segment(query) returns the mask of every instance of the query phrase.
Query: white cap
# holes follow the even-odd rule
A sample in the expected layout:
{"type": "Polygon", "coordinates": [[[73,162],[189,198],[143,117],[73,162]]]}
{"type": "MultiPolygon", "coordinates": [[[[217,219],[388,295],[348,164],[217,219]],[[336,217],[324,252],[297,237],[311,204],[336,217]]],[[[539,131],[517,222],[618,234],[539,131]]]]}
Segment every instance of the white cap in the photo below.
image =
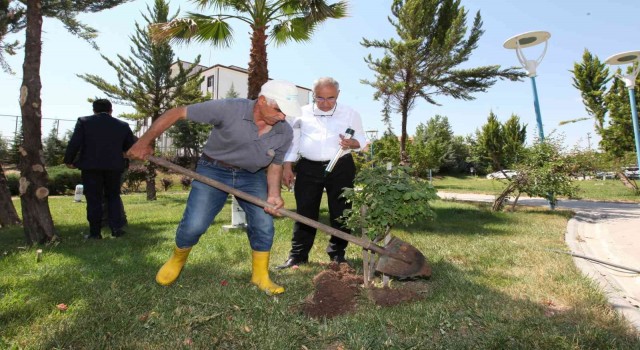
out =
{"type": "Polygon", "coordinates": [[[296,86],[289,82],[281,80],[271,80],[262,85],[260,95],[267,97],[276,101],[281,111],[287,116],[299,117],[302,113],[298,100],[298,90],[296,86]]]}

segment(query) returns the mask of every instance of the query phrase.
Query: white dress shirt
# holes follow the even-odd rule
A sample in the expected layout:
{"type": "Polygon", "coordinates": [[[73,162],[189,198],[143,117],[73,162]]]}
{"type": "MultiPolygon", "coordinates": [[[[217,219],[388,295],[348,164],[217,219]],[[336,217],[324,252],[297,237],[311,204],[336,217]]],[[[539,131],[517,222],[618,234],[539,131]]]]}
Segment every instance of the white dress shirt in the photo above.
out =
{"type": "MultiPolygon", "coordinates": [[[[345,131],[349,128],[354,129],[354,134],[353,138],[359,141],[361,148],[365,145],[366,139],[363,128],[361,118],[358,112],[343,104],[337,103],[334,109],[326,112],[319,109],[312,103],[302,107],[302,116],[288,120],[293,129],[293,139],[292,144],[285,156],[284,162],[295,162],[300,156],[313,161],[327,161],[332,160],[340,148],[340,135],[346,135],[345,131]]],[[[343,155],[349,154],[351,150],[345,150],[343,155]]]]}

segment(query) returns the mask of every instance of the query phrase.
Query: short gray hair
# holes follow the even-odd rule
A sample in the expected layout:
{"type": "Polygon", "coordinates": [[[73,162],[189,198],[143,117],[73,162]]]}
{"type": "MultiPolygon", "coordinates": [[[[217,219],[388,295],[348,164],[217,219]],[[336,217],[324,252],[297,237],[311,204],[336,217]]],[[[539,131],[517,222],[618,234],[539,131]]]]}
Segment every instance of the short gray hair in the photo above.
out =
{"type": "Polygon", "coordinates": [[[330,77],[322,77],[314,81],[313,85],[313,89],[314,93],[316,89],[317,88],[321,86],[325,86],[329,85],[335,87],[337,91],[338,89],[339,91],[339,83],[334,78],[330,77]]]}

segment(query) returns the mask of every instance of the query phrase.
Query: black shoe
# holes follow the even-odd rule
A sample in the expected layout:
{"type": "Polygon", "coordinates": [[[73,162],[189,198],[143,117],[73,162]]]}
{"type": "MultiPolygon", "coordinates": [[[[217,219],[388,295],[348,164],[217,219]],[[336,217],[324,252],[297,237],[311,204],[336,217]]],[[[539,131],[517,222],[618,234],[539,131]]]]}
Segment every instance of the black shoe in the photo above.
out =
{"type": "Polygon", "coordinates": [[[276,267],[276,269],[280,270],[290,268],[297,265],[300,265],[308,263],[308,259],[289,258],[284,264],[276,267]]]}
{"type": "Polygon", "coordinates": [[[117,230],[113,232],[112,231],[112,236],[116,238],[119,237],[123,236],[127,232],[121,229],[118,229],[120,230],[117,230]]]}
{"type": "Polygon", "coordinates": [[[94,239],[98,240],[103,238],[102,237],[100,234],[91,234],[89,235],[85,235],[84,238],[89,240],[94,239]]]}
{"type": "Polygon", "coordinates": [[[336,263],[339,264],[344,264],[342,263],[349,265],[351,268],[352,266],[349,262],[344,256],[335,256],[331,258],[331,261],[336,263]]]}

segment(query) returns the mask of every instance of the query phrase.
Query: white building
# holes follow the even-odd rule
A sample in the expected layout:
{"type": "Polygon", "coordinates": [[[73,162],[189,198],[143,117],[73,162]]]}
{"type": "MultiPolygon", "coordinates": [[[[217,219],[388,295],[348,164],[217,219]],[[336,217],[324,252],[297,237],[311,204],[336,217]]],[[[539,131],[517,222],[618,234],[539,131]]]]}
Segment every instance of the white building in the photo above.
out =
{"type": "MultiPolygon", "coordinates": [[[[248,95],[248,70],[237,66],[228,66],[217,64],[209,68],[198,64],[194,70],[204,78],[201,87],[203,95],[210,93],[213,99],[221,99],[226,98],[229,92],[233,89],[241,99],[248,95]]],[[[156,140],[156,148],[162,152],[178,151],[172,147],[172,140],[165,133],[156,140]]],[[[311,88],[302,87],[296,85],[298,89],[298,99],[301,106],[310,103],[312,92],[311,88]]],[[[178,61],[172,65],[172,72],[178,72],[178,64],[182,65],[185,70],[193,63],[182,61],[178,61]]],[[[144,120],[137,133],[139,136],[147,130],[151,122],[150,118],[144,120]]]]}

